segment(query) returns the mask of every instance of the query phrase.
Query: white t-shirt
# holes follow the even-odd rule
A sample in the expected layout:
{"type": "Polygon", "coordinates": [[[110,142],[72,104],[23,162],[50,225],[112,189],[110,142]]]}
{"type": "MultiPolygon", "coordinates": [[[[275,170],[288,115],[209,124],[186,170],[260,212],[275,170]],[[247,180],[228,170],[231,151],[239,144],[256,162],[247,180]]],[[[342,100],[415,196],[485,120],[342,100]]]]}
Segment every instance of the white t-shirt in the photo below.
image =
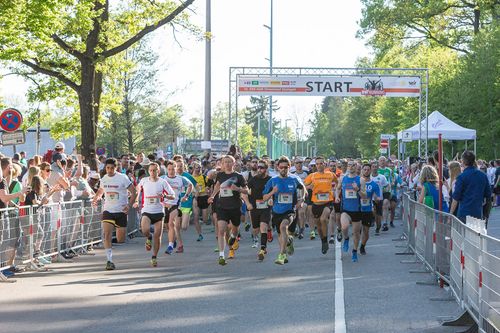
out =
{"type": "Polygon", "coordinates": [[[105,194],[104,211],[107,211],[111,213],[118,213],[123,212],[123,208],[128,204],[128,193],[127,188],[132,184],[130,180],[126,175],[120,173],[116,173],[111,177],[106,174],[101,180],[100,184],[100,188],[103,188],[105,194]]]}
{"type": "Polygon", "coordinates": [[[160,178],[156,181],[152,181],[149,177],[143,177],[138,185],[142,188],[141,194],[141,198],[143,203],[142,212],[152,214],[156,214],[163,213],[163,207],[162,203],[165,195],[173,195],[174,192],[171,186],[164,179],[160,178]]]}
{"type": "Polygon", "coordinates": [[[183,193],[184,187],[187,187],[190,182],[185,177],[177,175],[176,176],[172,178],[165,175],[165,176],[160,177],[163,179],[169,184],[174,193],[175,197],[175,198],[170,200],[166,200],[165,203],[169,205],[178,205],[181,193],[183,193]]]}
{"type": "Polygon", "coordinates": [[[381,174],[376,175],[378,176],[371,176],[371,180],[375,182],[376,182],[379,187],[379,193],[377,193],[377,195],[380,199],[381,198],[383,197],[382,192],[383,187],[387,186],[389,184],[385,176],[381,174]]]}

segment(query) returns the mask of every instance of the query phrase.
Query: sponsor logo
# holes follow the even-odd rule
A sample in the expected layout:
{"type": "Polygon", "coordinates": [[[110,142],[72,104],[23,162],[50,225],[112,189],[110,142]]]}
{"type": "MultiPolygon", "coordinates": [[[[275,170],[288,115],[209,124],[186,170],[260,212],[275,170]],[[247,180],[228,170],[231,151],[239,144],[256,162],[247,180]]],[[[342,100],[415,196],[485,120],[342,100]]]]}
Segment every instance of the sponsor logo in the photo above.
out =
{"type": "Polygon", "coordinates": [[[437,119],[439,120],[431,125],[434,129],[435,129],[440,126],[444,125],[441,120],[442,119],[437,119]]]}
{"type": "Polygon", "coordinates": [[[410,81],[407,83],[411,86],[416,86],[417,83],[415,79],[414,81],[410,81]]]}
{"type": "Polygon", "coordinates": [[[253,85],[259,85],[259,81],[255,80],[250,83],[253,85]]]}
{"type": "Polygon", "coordinates": [[[290,81],[282,81],[281,84],[284,85],[290,85],[290,81]]]}
{"type": "Polygon", "coordinates": [[[271,81],[270,84],[273,85],[281,85],[281,81],[271,81]]]}
{"type": "Polygon", "coordinates": [[[372,79],[374,80],[367,79],[367,82],[365,82],[364,88],[361,92],[362,95],[371,96],[378,96],[385,95],[386,93],[384,89],[382,79],[372,79]]]}

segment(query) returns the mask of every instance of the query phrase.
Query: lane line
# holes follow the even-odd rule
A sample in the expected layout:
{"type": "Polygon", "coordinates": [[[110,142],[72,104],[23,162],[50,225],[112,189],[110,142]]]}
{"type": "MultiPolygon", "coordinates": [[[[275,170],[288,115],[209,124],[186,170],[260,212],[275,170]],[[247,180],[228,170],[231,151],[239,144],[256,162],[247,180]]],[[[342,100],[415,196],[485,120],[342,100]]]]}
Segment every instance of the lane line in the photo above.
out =
{"type": "Polygon", "coordinates": [[[345,309],[344,298],[344,290],[343,271],[341,257],[341,247],[340,242],[336,242],[335,251],[335,328],[334,333],[346,333],[345,309]]]}

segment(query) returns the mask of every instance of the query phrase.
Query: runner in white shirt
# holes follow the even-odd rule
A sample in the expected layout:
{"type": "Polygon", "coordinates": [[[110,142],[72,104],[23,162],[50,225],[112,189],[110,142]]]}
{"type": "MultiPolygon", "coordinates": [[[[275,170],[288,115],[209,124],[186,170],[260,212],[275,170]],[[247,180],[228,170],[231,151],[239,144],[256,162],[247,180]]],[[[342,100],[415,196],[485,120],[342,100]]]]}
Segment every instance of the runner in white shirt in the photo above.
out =
{"type": "Polygon", "coordinates": [[[138,196],[134,204],[134,208],[139,208],[139,196],[142,200],[143,204],[142,209],[141,228],[142,232],[147,239],[145,245],[146,251],[150,251],[153,245],[153,252],[151,260],[151,265],[157,268],[157,257],[161,244],[161,239],[163,231],[163,227],[164,209],[163,204],[164,198],[171,199],[175,199],[175,194],[171,186],[165,180],[158,177],[160,170],[159,164],[153,162],[149,164],[148,169],[150,177],[143,177],[137,187],[138,196]],[[154,235],[150,235],[150,227],[152,223],[154,226],[154,235]]]}
{"type": "Polygon", "coordinates": [[[193,188],[192,183],[187,180],[186,178],[176,174],[176,162],[170,160],[166,162],[167,171],[167,175],[162,177],[171,187],[174,193],[174,197],[172,199],[168,199],[164,202],[165,212],[165,224],[167,224],[168,232],[168,245],[165,254],[172,254],[174,248],[175,234],[175,221],[178,216],[181,201],[186,202],[193,188]],[[186,186],[188,189],[185,195],[181,198],[181,193],[186,186]]]}
{"type": "Polygon", "coordinates": [[[130,180],[126,175],[116,172],[118,165],[117,159],[111,158],[106,160],[105,165],[106,175],[101,179],[100,186],[92,202],[95,205],[97,201],[102,199],[102,195],[105,194],[105,199],[104,203],[102,220],[103,232],[103,242],[107,258],[106,270],[114,270],[115,266],[112,260],[112,232],[116,226],[116,230],[117,238],[125,237],[127,224],[127,215],[130,207],[135,200],[136,194],[135,188],[130,180]],[[129,201],[127,191],[130,192],[130,199],[129,201]]]}

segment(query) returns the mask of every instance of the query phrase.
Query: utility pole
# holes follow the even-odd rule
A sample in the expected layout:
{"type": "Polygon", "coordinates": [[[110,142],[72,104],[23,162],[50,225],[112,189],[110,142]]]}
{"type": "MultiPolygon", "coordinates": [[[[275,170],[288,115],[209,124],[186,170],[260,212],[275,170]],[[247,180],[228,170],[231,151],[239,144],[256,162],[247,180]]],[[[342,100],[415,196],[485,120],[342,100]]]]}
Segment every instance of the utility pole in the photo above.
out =
{"type": "MultiPolygon", "coordinates": [[[[206,32],[205,39],[206,43],[205,54],[205,95],[204,118],[204,124],[203,141],[211,141],[211,0],[206,0],[206,32]]],[[[209,153],[211,149],[207,149],[206,153],[209,153]]]]}
{"type": "MultiPolygon", "coordinates": [[[[273,120],[272,109],[272,96],[269,96],[269,120],[267,138],[267,153],[271,158],[275,158],[272,155],[272,146],[273,148],[272,139],[273,120]]],[[[269,60],[270,72],[270,76],[272,76],[273,60],[273,0],[270,0],[271,4],[270,21],[270,26],[264,25],[264,26],[269,29],[270,33],[270,55],[269,60]]]]}

